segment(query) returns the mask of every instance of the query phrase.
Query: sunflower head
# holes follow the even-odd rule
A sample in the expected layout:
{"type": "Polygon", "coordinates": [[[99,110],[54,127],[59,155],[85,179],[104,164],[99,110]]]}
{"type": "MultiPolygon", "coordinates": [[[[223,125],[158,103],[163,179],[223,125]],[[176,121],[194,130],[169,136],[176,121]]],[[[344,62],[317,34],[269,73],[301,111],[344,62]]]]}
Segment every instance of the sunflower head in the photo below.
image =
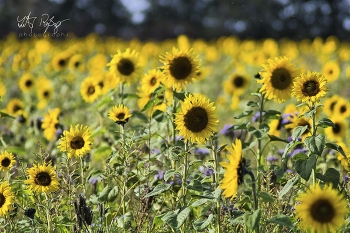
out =
{"type": "Polygon", "coordinates": [[[30,91],[30,90],[34,89],[35,85],[35,79],[33,75],[29,73],[24,73],[19,81],[19,85],[20,89],[24,92],[30,91]]]}
{"type": "Polygon", "coordinates": [[[264,70],[260,72],[261,79],[257,79],[257,82],[264,85],[260,89],[261,93],[265,94],[267,99],[272,99],[277,102],[283,102],[290,99],[294,80],[298,74],[299,69],[296,69],[294,64],[292,64],[290,59],[286,57],[278,57],[273,60],[271,59],[267,60],[267,63],[263,65],[264,70]]]}
{"type": "Polygon", "coordinates": [[[57,130],[56,128],[59,123],[59,119],[60,109],[58,108],[54,108],[56,109],[52,109],[48,110],[48,113],[44,115],[44,117],[42,121],[41,127],[44,131],[44,135],[46,139],[51,140],[52,140],[55,138],[55,134],[57,130]]]}
{"type": "Polygon", "coordinates": [[[243,183],[243,167],[244,165],[242,157],[242,143],[239,139],[235,139],[237,140],[230,146],[226,146],[226,150],[229,152],[227,155],[229,162],[220,162],[220,164],[225,170],[224,176],[220,183],[220,188],[224,190],[225,191],[221,194],[226,198],[231,198],[231,200],[236,196],[238,188],[239,185],[243,183]]]}
{"type": "Polygon", "coordinates": [[[177,49],[173,47],[172,54],[165,53],[167,55],[162,56],[160,61],[165,65],[160,68],[164,70],[165,79],[164,83],[168,88],[174,87],[177,91],[181,91],[187,84],[192,82],[196,77],[199,70],[199,62],[196,56],[193,55],[192,49],[183,51],[177,49]]]}
{"type": "Polygon", "coordinates": [[[91,103],[93,102],[100,96],[101,92],[101,87],[98,85],[98,81],[93,77],[87,77],[81,84],[80,92],[82,97],[87,103],[91,103]]]}
{"type": "Polygon", "coordinates": [[[300,227],[305,231],[310,230],[313,232],[336,232],[339,228],[345,224],[345,217],[348,212],[347,206],[348,204],[346,200],[334,189],[330,186],[326,185],[322,188],[317,184],[308,189],[307,191],[299,195],[297,199],[301,203],[295,206],[296,215],[300,220],[300,227]]]}
{"type": "Polygon", "coordinates": [[[91,131],[89,127],[87,126],[79,125],[75,125],[75,127],[71,126],[69,131],[65,130],[62,137],[61,136],[61,141],[58,147],[62,152],[67,152],[69,158],[73,156],[76,157],[81,157],[83,156],[92,149],[92,143],[93,139],[91,137],[91,131]]]}
{"type": "Polygon", "coordinates": [[[232,74],[234,75],[231,75],[230,79],[224,82],[223,85],[224,90],[227,94],[231,95],[236,94],[234,95],[239,95],[243,94],[245,90],[246,90],[250,83],[250,79],[248,78],[244,75],[236,74],[232,74]]]}
{"type": "Polygon", "coordinates": [[[108,117],[116,123],[119,124],[123,125],[128,122],[129,118],[133,115],[129,112],[131,111],[124,105],[120,104],[117,106],[113,106],[113,107],[108,113],[108,117]]]}
{"type": "Polygon", "coordinates": [[[6,109],[7,113],[14,116],[18,116],[21,115],[24,110],[24,102],[19,99],[15,98],[11,100],[10,100],[8,104],[6,109]]]}
{"type": "Polygon", "coordinates": [[[326,78],[328,82],[332,82],[338,79],[340,74],[340,68],[338,62],[334,61],[330,61],[326,63],[325,64],[322,69],[322,73],[325,78],[326,78]]]}
{"type": "Polygon", "coordinates": [[[179,113],[175,114],[176,118],[175,119],[176,129],[179,130],[179,135],[184,136],[185,140],[189,140],[193,143],[196,142],[200,143],[204,143],[214,132],[217,132],[218,117],[215,112],[215,108],[214,103],[209,101],[205,96],[198,94],[191,95],[190,93],[184,100],[181,104],[181,110],[179,113]]]}
{"type": "Polygon", "coordinates": [[[161,81],[164,80],[164,75],[160,70],[152,69],[146,74],[145,74],[141,80],[141,89],[150,93],[154,92],[156,88],[160,86],[161,85],[161,81]]]}
{"type": "Polygon", "coordinates": [[[5,171],[3,172],[9,171],[11,167],[15,164],[16,161],[12,153],[10,152],[4,151],[4,152],[0,154],[0,171],[5,171]]]}
{"type": "Polygon", "coordinates": [[[12,209],[12,205],[14,202],[15,197],[8,182],[6,181],[0,184],[0,217],[4,217],[4,216],[8,215],[8,211],[12,209]]]}
{"type": "Polygon", "coordinates": [[[29,185],[29,188],[33,191],[39,193],[45,193],[57,191],[59,188],[59,181],[56,174],[55,169],[57,168],[50,166],[52,165],[48,164],[44,163],[44,164],[33,165],[33,167],[27,169],[27,173],[29,177],[29,179],[25,181],[24,182],[29,185]]]}
{"type": "Polygon", "coordinates": [[[114,76],[118,81],[118,82],[130,84],[136,82],[138,79],[141,73],[141,67],[138,63],[138,52],[137,54],[136,51],[128,49],[123,53],[119,50],[118,53],[114,55],[111,61],[106,65],[109,66],[109,70],[114,76]]]}
{"type": "Polygon", "coordinates": [[[305,117],[300,117],[299,119],[298,114],[293,113],[295,114],[292,114],[287,117],[289,122],[290,122],[285,125],[285,128],[288,129],[294,130],[296,127],[301,126],[307,126],[307,128],[301,136],[303,142],[305,139],[305,138],[312,135],[312,122],[311,118],[306,119],[305,117]]]}
{"type": "Polygon", "coordinates": [[[348,126],[346,121],[344,121],[344,119],[336,117],[331,118],[331,119],[334,124],[334,126],[333,127],[329,127],[325,129],[325,133],[327,136],[328,140],[332,141],[339,142],[343,141],[347,134],[347,130],[348,126]]]}
{"type": "Polygon", "coordinates": [[[308,71],[305,75],[305,73],[301,73],[301,74],[295,81],[293,87],[292,94],[298,101],[307,102],[307,103],[314,102],[312,103],[318,102],[321,98],[325,96],[328,90],[326,86],[327,81],[324,77],[324,76],[316,72],[312,72],[308,71]]]}

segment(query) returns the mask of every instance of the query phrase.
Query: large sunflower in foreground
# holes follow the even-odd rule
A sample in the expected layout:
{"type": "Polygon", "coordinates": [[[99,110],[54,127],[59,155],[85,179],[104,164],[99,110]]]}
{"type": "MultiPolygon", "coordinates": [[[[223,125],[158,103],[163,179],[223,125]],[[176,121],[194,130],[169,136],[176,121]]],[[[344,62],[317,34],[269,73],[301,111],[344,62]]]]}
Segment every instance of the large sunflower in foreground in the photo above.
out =
{"type": "Polygon", "coordinates": [[[196,78],[199,71],[199,62],[196,56],[193,55],[192,49],[183,51],[184,50],[179,50],[173,47],[172,54],[167,53],[163,56],[162,56],[160,61],[165,65],[160,67],[164,72],[165,76],[164,79],[164,83],[168,88],[174,87],[177,91],[181,91],[187,84],[192,82],[196,78]]]}
{"type": "Polygon", "coordinates": [[[76,127],[71,126],[69,131],[65,130],[62,137],[61,136],[61,141],[58,147],[61,151],[62,152],[67,152],[69,158],[73,156],[76,157],[81,157],[83,156],[92,149],[92,143],[93,139],[91,137],[91,131],[89,127],[87,126],[79,125],[74,126],[76,127]]]}
{"type": "Polygon", "coordinates": [[[56,168],[51,166],[50,164],[44,164],[46,163],[37,165],[33,164],[33,167],[27,169],[27,172],[29,176],[29,179],[24,181],[24,183],[28,184],[30,189],[31,190],[38,193],[45,193],[57,191],[59,188],[59,183],[55,170],[56,168]]]}
{"type": "Polygon", "coordinates": [[[12,209],[11,205],[15,202],[14,201],[15,197],[13,191],[12,193],[11,188],[8,182],[6,181],[0,184],[0,217],[2,217],[8,214],[8,211],[12,209]]]}
{"type": "Polygon", "coordinates": [[[348,212],[347,206],[347,202],[338,192],[338,191],[327,185],[322,188],[317,184],[311,187],[305,192],[300,195],[296,200],[301,202],[300,204],[296,205],[295,209],[297,218],[300,218],[300,226],[303,230],[318,233],[326,233],[335,232],[346,223],[344,219],[348,212]]]}
{"type": "Polygon", "coordinates": [[[128,84],[134,83],[139,80],[142,70],[141,66],[138,63],[138,54],[133,49],[132,51],[128,48],[123,54],[120,50],[114,55],[112,59],[107,65],[108,67],[109,65],[109,70],[114,76],[119,83],[124,83],[124,82],[128,84]]]}
{"type": "Polygon", "coordinates": [[[237,193],[238,187],[243,181],[242,162],[242,144],[240,140],[238,139],[237,138],[234,144],[233,142],[231,146],[226,146],[226,148],[229,153],[227,157],[229,160],[229,162],[220,162],[220,165],[225,168],[225,171],[223,179],[222,179],[220,184],[220,188],[224,190],[222,194],[225,198],[231,198],[231,200],[235,197],[237,193]]]}
{"type": "Polygon", "coordinates": [[[0,171],[5,171],[3,172],[9,171],[12,166],[13,166],[16,161],[12,153],[10,152],[4,151],[4,152],[0,154],[0,171]]]}
{"type": "Polygon", "coordinates": [[[129,118],[133,115],[129,112],[131,111],[124,105],[120,104],[117,106],[113,106],[113,107],[108,113],[108,118],[109,118],[115,122],[115,123],[123,125],[128,122],[129,118]]]}
{"type": "Polygon", "coordinates": [[[318,102],[321,98],[325,96],[328,90],[326,86],[327,81],[322,74],[316,72],[312,72],[308,71],[305,75],[305,73],[301,73],[301,74],[295,81],[293,87],[292,94],[298,101],[307,102],[318,102]]]}
{"type": "Polygon", "coordinates": [[[265,94],[267,99],[272,99],[276,102],[283,102],[291,98],[291,93],[293,85],[294,80],[297,76],[299,71],[294,64],[292,64],[290,59],[286,57],[278,57],[273,60],[272,59],[268,59],[266,64],[263,65],[264,70],[260,72],[262,79],[256,81],[264,85],[260,89],[261,93],[265,94]]]}
{"type": "Polygon", "coordinates": [[[204,143],[213,133],[217,131],[218,120],[218,116],[215,112],[215,108],[214,103],[209,101],[204,95],[198,94],[189,94],[181,103],[181,111],[175,114],[176,118],[175,117],[176,130],[179,130],[179,135],[184,137],[185,140],[189,140],[193,143],[196,142],[200,143],[204,143]]]}

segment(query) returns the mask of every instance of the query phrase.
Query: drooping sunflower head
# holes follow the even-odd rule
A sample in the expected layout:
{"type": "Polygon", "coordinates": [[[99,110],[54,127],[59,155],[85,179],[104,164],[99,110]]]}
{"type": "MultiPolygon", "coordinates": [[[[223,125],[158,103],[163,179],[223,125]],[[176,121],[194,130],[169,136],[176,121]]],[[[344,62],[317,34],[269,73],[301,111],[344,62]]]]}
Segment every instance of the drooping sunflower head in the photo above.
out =
{"type": "Polygon", "coordinates": [[[47,193],[57,191],[59,188],[59,181],[57,177],[55,169],[57,168],[50,165],[52,164],[48,164],[44,163],[45,164],[37,164],[39,165],[34,164],[33,167],[27,169],[27,173],[29,177],[28,179],[24,181],[25,183],[29,185],[29,189],[37,193],[47,193]]]}
{"type": "Polygon", "coordinates": [[[7,151],[4,151],[4,152],[0,154],[0,171],[5,171],[3,172],[9,171],[11,167],[15,164],[16,161],[12,153],[7,151]]]}
{"type": "Polygon", "coordinates": [[[23,92],[27,92],[33,89],[34,89],[35,85],[35,79],[33,75],[29,73],[24,73],[19,81],[19,86],[20,88],[23,92]]]}
{"type": "Polygon", "coordinates": [[[242,152],[242,144],[240,140],[236,138],[236,141],[230,146],[226,146],[226,150],[229,152],[227,155],[229,162],[220,162],[220,164],[225,170],[224,176],[220,183],[220,188],[224,190],[225,191],[221,194],[226,198],[231,198],[231,200],[235,197],[237,193],[238,187],[242,182],[243,184],[243,173],[242,152]]]}
{"type": "Polygon", "coordinates": [[[120,104],[117,106],[113,106],[113,107],[108,113],[108,118],[109,118],[115,122],[115,123],[123,125],[128,122],[129,118],[133,115],[129,112],[131,111],[124,105],[120,104]]]}
{"type": "Polygon", "coordinates": [[[322,73],[324,77],[325,77],[328,82],[332,82],[338,79],[340,74],[340,68],[338,62],[334,61],[330,61],[326,63],[325,63],[322,69],[322,73]]]}
{"type": "Polygon", "coordinates": [[[248,76],[238,74],[234,74],[230,76],[229,80],[223,82],[223,86],[224,90],[227,94],[231,95],[236,94],[234,95],[239,95],[243,94],[245,90],[246,90],[250,83],[250,79],[246,77],[248,76]]]}
{"type": "Polygon", "coordinates": [[[8,182],[6,181],[0,184],[0,217],[3,217],[7,215],[9,210],[13,209],[12,208],[12,204],[14,203],[15,196],[11,189],[11,188],[8,182]]]}
{"type": "Polygon", "coordinates": [[[276,102],[283,102],[290,99],[294,80],[297,76],[299,71],[291,61],[288,57],[278,57],[273,60],[272,59],[268,59],[266,64],[263,65],[264,70],[259,73],[262,78],[256,81],[259,83],[264,85],[260,88],[260,92],[264,94],[268,99],[272,99],[276,102]]]}
{"type": "Polygon", "coordinates": [[[334,126],[333,127],[329,127],[325,129],[325,134],[327,137],[329,141],[341,142],[342,141],[346,138],[348,125],[347,123],[343,118],[339,118],[333,117],[331,119],[334,124],[334,126]]]}
{"type": "Polygon", "coordinates": [[[179,130],[179,135],[184,137],[184,139],[193,142],[203,143],[215,132],[217,132],[218,117],[215,111],[215,107],[213,102],[212,102],[203,95],[199,94],[190,94],[185,98],[183,102],[181,100],[181,108],[180,112],[175,114],[176,118],[175,117],[176,130],[179,130]]]}
{"type": "Polygon", "coordinates": [[[6,110],[8,114],[15,116],[19,116],[24,110],[24,102],[17,98],[13,98],[15,99],[10,100],[7,106],[6,110]]]}
{"type": "Polygon", "coordinates": [[[314,102],[312,103],[318,102],[321,98],[325,96],[328,90],[326,86],[327,80],[320,73],[308,71],[305,75],[305,73],[301,73],[299,77],[297,77],[294,83],[293,87],[292,94],[298,101],[307,102],[314,102]]]}
{"type": "Polygon", "coordinates": [[[300,194],[296,201],[300,201],[300,204],[296,205],[295,209],[296,215],[300,220],[300,227],[305,231],[311,230],[311,232],[323,233],[330,232],[335,232],[346,223],[344,219],[348,212],[347,206],[348,204],[346,200],[340,195],[338,191],[334,189],[330,186],[326,185],[322,188],[317,184],[308,189],[306,192],[300,194]]]}
{"type": "Polygon", "coordinates": [[[135,53],[137,52],[133,50],[131,51],[129,47],[123,54],[120,50],[118,53],[114,55],[111,61],[106,65],[109,66],[109,70],[114,76],[117,80],[118,82],[123,83],[129,84],[134,83],[138,80],[141,73],[141,67],[138,63],[138,53],[135,53]]]}
{"type": "Polygon", "coordinates": [[[75,125],[75,127],[71,126],[69,131],[65,130],[62,137],[61,136],[61,141],[58,147],[62,152],[67,152],[69,158],[73,156],[74,157],[81,157],[83,156],[92,149],[92,144],[93,140],[91,137],[91,131],[89,127],[81,125],[77,124],[79,125],[75,125]]]}
{"type": "Polygon", "coordinates": [[[145,74],[141,80],[141,88],[142,90],[150,92],[150,93],[155,91],[155,89],[161,85],[161,83],[164,79],[164,74],[159,70],[155,69],[151,69],[147,74],[145,74]]]}
{"type": "Polygon", "coordinates": [[[165,77],[164,84],[170,88],[174,87],[177,91],[181,91],[187,84],[192,82],[196,77],[199,70],[199,61],[197,60],[197,56],[192,55],[192,49],[185,51],[177,49],[173,47],[172,54],[167,53],[163,56],[162,56],[160,61],[165,65],[159,68],[164,70],[165,77]]]}
{"type": "Polygon", "coordinates": [[[80,92],[82,97],[87,103],[91,103],[93,102],[99,97],[101,93],[101,89],[96,79],[92,77],[87,77],[81,84],[80,92]]]}

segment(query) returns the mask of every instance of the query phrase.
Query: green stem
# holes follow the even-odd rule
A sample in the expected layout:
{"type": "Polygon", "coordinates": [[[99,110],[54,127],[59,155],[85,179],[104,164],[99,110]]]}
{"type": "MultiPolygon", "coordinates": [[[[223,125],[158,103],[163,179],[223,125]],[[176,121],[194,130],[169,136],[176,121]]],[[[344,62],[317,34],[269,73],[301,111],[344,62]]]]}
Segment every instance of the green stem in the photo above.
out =
{"type": "MultiPolygon", "coordinates": [[[[261,178],[259,173],[259,169],[262,163],[262,161],[261,161],[263,157],[262,154],[262,140],[260,139],[258,139],[258,143],[257,160],[257,178],[258,188],[260,191],[261,185],[261,178]]],[[[263,118],[264,100],[264,94],[261,95],[261,100],[259,108],[259,128],[260,128],[263,122],[263,118]]]]}
{"type": "Polygon", "coordinates": [[[51,217],[50,212],[50,210],[49,199],[46,193],[44,193],[45,195],[46,200],[47,204],[47,206],[45,206],[45,209],[47,217],[47,228],[48,226],[47,232],[51,233],[52,231],[52,225],[50,215],[51,217]]]}
{"type": "Polygon", "coordinates": [[[72,219],[72,213],[71,206],[72,208],[71,197],[70,193],[71,191],[71,185],[70,181],[71,175],[70,177],[70,172],[69,159],[67,154],[66,168],[67,170],[67,177],[68,193],[68,208],[70,216],[70,219],[72,219]]]}
{"type": "Polygon", "coordinates": [[[81,182],[83,190],[83,192],[86,196],[85,192],[85,188],[84,175],[84,169],[83,158],[81,155],[80,159],[80,163],[81,177],[81,182]]]}
{"type": "Polygon", "coordinates": [[[185,158],[184,163],[185,167],[184,168],[184,174],[182,184],[183,200],[183,205],[185,208],[186,204],[186,197],[187,191],[186,182],[188,181],[186,181],[188,173],[188,153],[189,155],[188,150],[188,141],[186,141],[185,146],[185,155],[184,160],[185,158]]]}
{"type": "MultiPolygon", "coordinates": [[[[244,167],[243,169],[245,170],[242,172],[250,176],[252,181],[252,190],[254,201],[254,210],[256,210],[260,207],[258,207],[258,202],[256,186],[256,180],[254,174],[251,170],[249,170],[244,167]]],[[[257,233],[259,233],[259,225],[261,224],[257,224],[257,225],[256,229],[255,229],[257,233]]]]}
{"type": "MultiPolygon", "coordinates": [[[[215,190],[219,185],[219,164],[217,150],[216,146],[212,144],[212,151],[214,163],[214,172],[215,170],[214,176],[215,190]]],[[[216,208],[217,216],[216,214],[217,220],[217,233],[221,233],[221,209],[220,196],[216,201],[216,208]]]]}
{"type": "MultiPolygon", "coordinates": [[[[315,137],[317,132],[316,119],[316,112],[315,103],[312,103],[311,109],[312,113],[312,136],[314,136],[315,137]]],[[[316,162],[314,166],[312,169],[312,184],[315,185],[316,181],[316,162]]],[[[319,154],[318,156],[320,156],[319,154]]]]}

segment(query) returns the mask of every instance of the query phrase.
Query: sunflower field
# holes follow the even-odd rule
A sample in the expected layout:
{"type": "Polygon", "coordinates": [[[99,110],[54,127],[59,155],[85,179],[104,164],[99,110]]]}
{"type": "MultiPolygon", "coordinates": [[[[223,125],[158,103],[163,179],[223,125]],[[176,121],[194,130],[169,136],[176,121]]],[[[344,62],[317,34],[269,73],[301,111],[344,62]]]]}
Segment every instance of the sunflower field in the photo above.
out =
{"type": "Polygon", "coordinates": [[[0,232],[48,232],[145,233],[192,232],[211,233],[240,232],[350,232],[349,196],[350,192],[349,174],[350,150],[348,126],[350,114],[350,84],[350,43],[339,41],[335,36],[297,41],[286,39],[242,40],[232,35],[209,41],[189,38],[185,35],[163,41],[125,40],[113,37],[101,37],[95,34],[80,38],[70,35],[63,39],[33,37],[20,39],[10,33],[0,44],[0,232]]]}

